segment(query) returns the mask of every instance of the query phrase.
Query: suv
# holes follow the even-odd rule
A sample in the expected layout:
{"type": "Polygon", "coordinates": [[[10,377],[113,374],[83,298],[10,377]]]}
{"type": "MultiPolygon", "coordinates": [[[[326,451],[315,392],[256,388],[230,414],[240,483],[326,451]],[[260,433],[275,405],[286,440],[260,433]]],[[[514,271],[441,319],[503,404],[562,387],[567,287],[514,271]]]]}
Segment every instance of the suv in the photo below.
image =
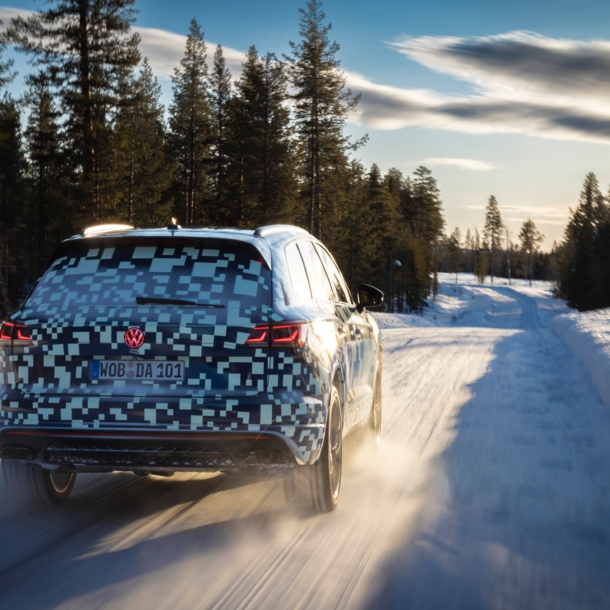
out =
{"type": "Polygon", "coordinates": [[[174,223],[165,229],[138,230],[120,225],[94,227],[61,243],[24,306],[1,325],[0,336],[0,453],[5,484],[13,496],[52,504],[68,498],[78,472],[132,471],[137,474],[170,475],[177,471],[251,472],[282,475],[287,503],[309,506],[323,513],[335,509],[340,491],[343,437],[362,424],[378,440],[381,422],[381,347],[379,327],[364,308],[382,304],[382,292],[362,284],[356,305],[331,254],[305,230],[280,224],[252,230],[226,229],[183,229],[174,223]]]}

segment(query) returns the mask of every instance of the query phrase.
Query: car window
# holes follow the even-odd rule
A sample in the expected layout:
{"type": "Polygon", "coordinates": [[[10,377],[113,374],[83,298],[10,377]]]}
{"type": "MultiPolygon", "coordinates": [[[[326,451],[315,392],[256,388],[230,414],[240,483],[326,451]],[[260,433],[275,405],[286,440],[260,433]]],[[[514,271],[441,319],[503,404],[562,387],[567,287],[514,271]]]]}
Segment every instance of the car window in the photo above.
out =
{"type": "Polygon", "coordinates": [[[298,242],[298,248],[302,256],[309,279],[312,293],[314,299],[324,301],[335,301],[335,296],[332,287],[320,258],[315,250],[313,242],[307,241],[298,242]]]}
{"type": "Polygon", "coordinates": [[[271,303],[271,273],[260,253],[250,244],[229,240],[206,239],[200,240],[153,240],[144,238],[136,241],[99,240],[95,243],[81,243],[63,252],[53,261],[40,280],[28,301],[28,307],[33,308],[105,307],[136,307],[138,299],[173,299],[244,308],[255,308],[271,303]]]}
{"type": "Polygon", "coordinates": [[[335,262],[324,248],[317,244],[314,245],[324,263],[338,301],[346,303],[351,303],[350,293],[345,283],[342,275],[335,262]]]}
{"type": "Polygon", "coordinates": [[[292,285],[302,299],[312,299],[312,295],[308,276],[300,253],[297,247],[296,243],[291,243],[286,248],[286,254],[290,277],[292,285]]]}

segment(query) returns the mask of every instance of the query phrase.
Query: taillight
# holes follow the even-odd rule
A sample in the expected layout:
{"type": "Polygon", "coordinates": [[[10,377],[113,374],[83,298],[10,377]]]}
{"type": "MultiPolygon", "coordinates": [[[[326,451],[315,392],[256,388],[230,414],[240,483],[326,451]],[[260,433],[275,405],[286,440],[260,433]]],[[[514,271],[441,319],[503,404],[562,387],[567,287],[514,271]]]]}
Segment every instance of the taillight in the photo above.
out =
{"type": "Polygon", "coordinates": [[[31,342],[31,335],[29,330],[25,324],[16,323],[14,328],[13,335],[13,340],[31,342]]]}
{"type": "Polygon", "coordinates": [[[5,321],[0,328],[0,340],[12,340],[14,328],[15,324],[11,322],[5,321]]]}
{"type": "Polygon", "coordinates": [[[24,342],[31,343],[31,335],[29,330],[25,324],[17,322],[17,323],[5,321],[0,328],[0,340],[12,340],[15,342],[24,342]]]}
{"type": "Polygon", "coordinates": [[[253,329],[250,336],[246,341],[246,345],[253,347],[270,344],[273,347],[288,347],[299,348],[304,345],[307,335],[307,323],[298,322],[288,323],[266,325],[259,325],[253,329]]]}

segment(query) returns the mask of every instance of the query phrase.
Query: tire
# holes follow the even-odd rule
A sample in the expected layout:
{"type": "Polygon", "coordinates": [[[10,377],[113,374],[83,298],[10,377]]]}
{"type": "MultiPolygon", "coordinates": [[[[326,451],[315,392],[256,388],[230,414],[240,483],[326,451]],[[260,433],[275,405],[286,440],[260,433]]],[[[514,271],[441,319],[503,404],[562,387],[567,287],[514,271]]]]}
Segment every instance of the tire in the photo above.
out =
{"type": "Polygon", "coordinates": [[[77,473],[57,472],[45,470],[39,467],[25,464],[9,459],[2,459],[2,471],[6,487],[10,495],[16,500],[23,503],[57,504],[66,500],[72,491],[77,473]]]}
{"type": "Polygon", "coordinates": [[[382,367],[381,356],[380,356],[377,363],[375,377],[375,381],[373,393],[373,400],[368,423],[369,433],[373,447],[377,448],[379,444],[381,436],[382,414],[382,367]]]}
{"type": "Polygon", "coordinates": [[[321,453],[316,463],[310,466],[295,466],[283,480],[284,492],[287,505],[298,510],[312,510],[318,513],[325,513],[333,511],[338,505],[341,483],[343,439],[343,416],[338,389],[333,385],[330,397],[327,425],[321,453]]]}

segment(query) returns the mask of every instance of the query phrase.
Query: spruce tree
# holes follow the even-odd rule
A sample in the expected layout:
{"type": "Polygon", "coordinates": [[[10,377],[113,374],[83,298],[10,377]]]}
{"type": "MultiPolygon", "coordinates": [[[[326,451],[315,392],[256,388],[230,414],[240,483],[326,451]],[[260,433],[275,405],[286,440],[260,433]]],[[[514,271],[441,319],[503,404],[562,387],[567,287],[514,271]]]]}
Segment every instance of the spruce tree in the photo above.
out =
{"type": "Polygon", "coordinates": [[[497,256],[497,252],[501,245],[502,230],[504,226],[502,220],[498,204],[495,196],[491,195],[486,206],[485,223],[483,233],[488,243],[490,250],[490,263],[491,283],[493,283],[495,267],[495,263],[497,256]]]}
{"type": "Polygon", "coordinates": [[[31,196],[29,220],[30,245],[30,284],[36,280],[42,272],[49,256],[60,240],[68,236],[72,227],[65,221],[70,211],[64,207],[65,190],[62,193],[63,173],[63,155],[59,130],[60,113],[55,104],[49,88],[47,76],[41,73],[29,78],[30,86],[25,98],[29,113],[25,136],[29,161],[29,172],[31,187],[31,196]]]}
{"type": "Polygon", "coordinates": [[[165,142],[165,130],[163,122],[163,107],[160,102],[161,89],[156,78],[153,74],[147,59],[145,59],[139,74],[131,76],[125,85],[125,95],[122,106],[116,116],[114,123],[113,145],[115,172],[115,188],[118,197],[119,217],[124,221],[137,226],[156,226],[167,223],[171,216],[171,201],[163,201],[163,196],[171,184],[172,174],[172,166],[167,160],[164,148],[165,142]]]}
{"type": "MultiPolygon", "coordinates": [[[[14,63],[14,60],[3,60],[3,56],[6,49],[6,38],[4,35],[0,35],[0,91],[13,79],[14,75],[10,70],[14,63]]],[[[2,20],[0,20],[0,29],[2,29],[4,24],[2,20]]]]}
{"type": "Polygon", "coordinates": [[[428,278],[427,292],[436,296],[438,283],[437,276],[437,260],[439,240],[442,237],[445,223],[442,212],[442,203],[440,199],[440,192],[431,171],[423,166],[419,166],[414,173],[409,200],[409,205],[404,208],[405,217],[411,226],[414,234],[419,240],[421,245],[424,249],[424,258],[426,262],[426,270],[428,278]],[[430,284],[430,274],[432,274],[432,284],[430,284]]]}
{"type": "Polygon", "coordinates": [[[235,84],[236,94],[232,104],[230,137],[232,201],[237,204],[231,218],[232,222],[253,226],[290,220],[296,192],[296,168],[290,126],[290,113],[285,104],[287,97],[286,87],[287,83],[283,64],[271,54],[259,58],[255,47],[251,47],[244,62],[241,76],[235,84]]]}
{"type": "Polygon", "coordinates": [[[530,219],[529,219],[523,223],[519,235],[519,239],[521,243],[521,248],[526,258],[526,264],[527,274],[529,278],[529,285],[532,286],[533,268],[533,259],[535,254],[538,250],[540,245],[544,239],[544,235],[539,232],[534,222],[530,219]]]}
{"type": "Polygon", "coordinates": [[[306,9],[300,9],[301,16],[299,32],[301,39],[298,43],[291,42],[292,53],[287,57],[289,74],[294,91],[294,112],[298,137],[302,153],[304,183],[303,194],[308,211],[307,221],[310,232],[317,237],[321,237],[323,224],[327,217],[322,203],[329,200],[328,193],[333,187],[333,172],[347,165],[346,155],[350,145],[344,133],[345,123],[348,113],[356,107],[359,97],[352,96],[351,91],[345,88],[346,78],[339,68],[340,64],[336,56],[340,48],[338,44],[329,40],[330,24],[324,25],[325,15],[318,0],[308,0],[306,9]]]}
{"type": "Polygon", "coordinates": [[[210,160],[210,141],[211,137],[210,110],[208,91],[208,80],[207,51],[202,30],[194,18],[191,22],[184,56],[181,60],[172,77],[173,87],[173,99],[169,112],[169,126],[170,130],[168,148],[176,164],[176,171],[174,185],[178,215],[187,226],[191,226],[195,223],[207,220],[210,215],[204,206],[209,197],[208,173],[210,160]]]}
{"type": "Polygon", "coordinates": [[[23,178],[24,160],[21,142],[20,115],[17,102],[7,94],[0,101],[0,316],[5,317],[23,297],[24,284],[18,271],[23,267],[22,257],[24,250],[20,232],[23,213],[24,194],[23,189],[23,178]]]}
{"type": "Polygon", "coordinates": [[[228,138],[232,92],[231,77],[231,72],[227,69],[222,47],[218,45],[214,55],[213,67],[209,76],[210,116],[210,127],[211,131],[210,146],[210,172],[214,201],[214,209],[210,211],[210,215],[214,217],[215,222],[226,223],[228,212],[227,208],[231,206],[229,198],[228,168],[229,164],[229,145],[228,138]]]}
{"type": "Polygon", "coordinates": [[[570,305],[582,311],[610,306],[604,298],[606,277],[605,268],[607,264],[605,243],[605,228],[610,221],[610,213],[608,205],[600,190],[597,178],[594,173],[589,173],[585,179],[578,206],[571,214],[570,220],[566,229],[558,287],[558,292],[570,305]]]}
{"type": "Polygon", "coordinates": [[[129,31],[135,19],[134,0],[49,0],[47,9],[36,12],[26,18],[18,17],[12,20],[7,37],[21,50],[32,56],[35,64],[47,75],[66,117],[63,125],[67,142],[66,150],[73,152],[74,179],[80,188],[76,200],[86,223],[91,219],[100,220],[112,214],[110,203],[114,195],[107,192],[109,178],[108,117],[118,103],[120,83],[139,62],[139,36],[129,31]]]}
{"type": "Polygon", "coordinates": [[[456,286],[458,283],[458,279],[459,267],[463,257],[461,233],[458,227],[456,227],[450,236],[448,242],[449,255],[451,260],[452,267],[456,276],[456,286]]]}

